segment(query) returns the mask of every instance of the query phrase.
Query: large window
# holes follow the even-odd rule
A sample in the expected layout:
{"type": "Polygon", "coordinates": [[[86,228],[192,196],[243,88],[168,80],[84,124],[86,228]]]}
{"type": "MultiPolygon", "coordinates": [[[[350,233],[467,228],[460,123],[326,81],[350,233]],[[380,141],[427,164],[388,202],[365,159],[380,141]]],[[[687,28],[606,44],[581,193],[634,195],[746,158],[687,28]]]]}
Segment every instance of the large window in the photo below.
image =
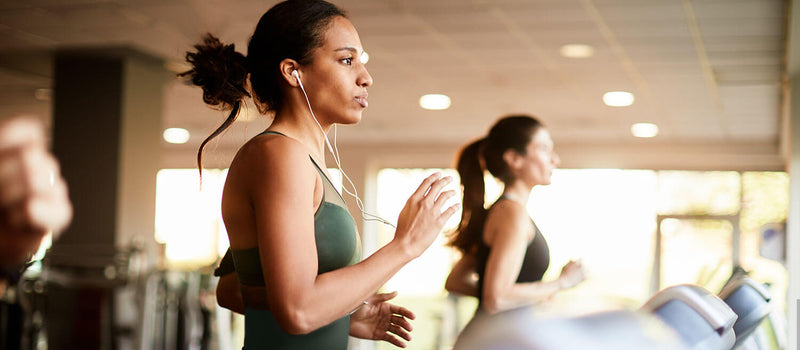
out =
{"type": "MultiPolygon", "coordinates": [[[[679,283],[700,284],[716,294],[730,275],[734,264],[742,265],[758,281],[772,284],[774,289],[786,290],[785,272],[779,263],[762,258],[758,254],[760,227],[767,223],[785,221],[788,204],[788,177],[783,173],[706,172],[589,169],[585,170],[555,170],[552,185],[534,188],[529,203],[529,212],[547,239],[551,252],[551,265],[544,279],[556,279],[562,265],[571,259],[582,259],[589,279],[578,288],[561,294],[548,305],[547,309],[560,314],[577,314],[600,310],[640,307],[656,289],[679,283]]],[[[414,341],[409,344],[409,349],[428,349],[446,347],[452,343],[456,332],[471,316],[476,304],[471,298],[454,302],[443,290],[444,281],[458,253],[446,246],[447,236],[443,234],[420,258],[406,266],[386,284],[385,291],[400,291],[398,301],[416,313],[414,341]]],[[[429,169],[382,169],[377,176],[378,214],[387,218],[396,218],[405,201],[422,179],[434,171],[441,171],[458,178],[453,170],[429,169]]],[[[502,192],[502,187],[487,178],[487,202],[491,203],[502,192]]],[[[379,227],[377,245],[384,245],[394,236],[391,228],[379,227]]],[[[377,349],[391,349],[391,345],[378,343],[377,349]]],[[[449,231],[456,226],[457,216],[448,225],[449,231]]]]}
{"type": "Polygon", "coordinates": [[[203,171],[202,188],[197,169],[165,169],[160,171],[157,176],[156,205],[156,222],[155,237],[157,242],[164,244],[166,265],[173,269],[192,269],[213,264],[229,246],[220,212],[221,196],[227,170],[207,169],[203,171]]]}
{"type": "MultiPolygon", "coordinates": [[[[214,264],[229,247],[228,237],[221,217],[221,201],[222,191],[228,171],[227,169],[204,169],[201,186],[198,171],[194,169],[163,169],[157,174],[155,240],[165,246],[165,261],[168,267],[174,269],[193,269],[214,264]]],[[[341,192],[342,177],[339,169],[327,169],[335,188],[341,192]]]]}
{"type": "MultiPolygon", "coordinates": [[[[456,309],[461,313],[455,314],[449,309],[450,305],[444,290],[444,282],[457,256],[454,251],[446,246],[448,236],[440,235],[427,251],[403,268],[382,287],[384,291],[398,291],[399,295],[394,302],[411,310],[418,316],[414,322],[413,341],[408,344],[408,349],[438,349],[440,344],[452,344],[453,332],[467,321],[471,316],[476,304],[473,300],[465,300],[459,304],[463,307],[456,309]],[[449,323],[454,325],[448,331],[442,326],[449,323]],[[459,319],[444,319],[449,316],[459,319]]],[[[377,181],[378,215],[395,222],[407,199],[416,190],[423,179],[437,171],[453,177],[455,181],[446,189],[458,189],[458,175],[453,169],[384,169],[378,172],[377,181]]],[[[383,246],[394,237],[394,229],[385,225],[379,225],[377,232],[377,246],[383,246]]],[[[450,232],[455,228],[460,217],[459,212],[446,224],[445,231],[450,232]]],[[[376,349],[397,349],[391,344],[380,342],[375,344],[376,349]]],[[[496,188],[490,187],[487,192],[500,195],[496,188]]]]}

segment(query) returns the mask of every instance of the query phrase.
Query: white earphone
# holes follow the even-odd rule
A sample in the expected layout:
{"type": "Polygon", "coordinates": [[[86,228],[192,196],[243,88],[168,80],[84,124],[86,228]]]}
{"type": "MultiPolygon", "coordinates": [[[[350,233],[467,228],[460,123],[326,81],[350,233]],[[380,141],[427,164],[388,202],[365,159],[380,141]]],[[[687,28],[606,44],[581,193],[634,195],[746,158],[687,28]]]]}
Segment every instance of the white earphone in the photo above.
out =
{"type": "Polygon", "coordinates": [[[315,116],[306,92],[299,76],[298,70],[296,69],[291,73],[296,79],[303,94],[312,117],[318,126],[324,137],[327,146],[343,177],[351,185],[353,192],[349,191],[342,183],[342,190],[355,199],[357,206],[361,212],[365,221],[377,221],[392,227],[397,228],[394,224],[377,215],[366,212],[363,202],[358,195],[356,187],[352,181],[342,168],[338,148],[336,145],[336,124],[333,124],[334,130],[334,144],[332,146],[324,130],[315,116]]]}

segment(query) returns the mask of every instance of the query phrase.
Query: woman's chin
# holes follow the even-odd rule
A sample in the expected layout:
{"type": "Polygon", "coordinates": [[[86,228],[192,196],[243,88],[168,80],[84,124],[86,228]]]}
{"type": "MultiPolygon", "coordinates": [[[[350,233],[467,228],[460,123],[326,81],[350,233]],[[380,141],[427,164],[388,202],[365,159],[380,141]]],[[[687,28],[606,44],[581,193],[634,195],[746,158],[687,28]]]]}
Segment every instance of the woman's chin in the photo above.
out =
{"type": "Polygon", "coordinates": [[[343,120],[340,124],[349,125],[354,125],[360,123],[363,117],[360,113],[358,115],[354,116],[350,116],[343,120]]]}

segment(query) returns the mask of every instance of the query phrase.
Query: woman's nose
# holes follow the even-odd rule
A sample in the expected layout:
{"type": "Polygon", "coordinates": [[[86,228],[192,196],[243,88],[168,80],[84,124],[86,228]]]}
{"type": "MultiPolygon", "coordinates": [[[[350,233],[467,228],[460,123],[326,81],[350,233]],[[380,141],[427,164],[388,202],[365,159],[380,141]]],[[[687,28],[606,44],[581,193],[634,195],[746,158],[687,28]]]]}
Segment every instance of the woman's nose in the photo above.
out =
{"type": "Polygon", "coordinates": [[[359,76],[357,83],[360,86],[364,87],[368,87],[372,85],[373,83],[373,79],[367,70],[365,66],[362,73],[359,76]]]}

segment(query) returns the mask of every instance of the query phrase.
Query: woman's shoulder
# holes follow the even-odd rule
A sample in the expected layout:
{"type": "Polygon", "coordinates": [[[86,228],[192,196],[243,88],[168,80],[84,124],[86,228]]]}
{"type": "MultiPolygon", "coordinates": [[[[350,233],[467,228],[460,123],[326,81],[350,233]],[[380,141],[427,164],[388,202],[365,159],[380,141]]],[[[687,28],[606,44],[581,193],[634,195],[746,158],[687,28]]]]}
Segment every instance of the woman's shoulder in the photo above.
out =
{"type": "Polygon", "coordinates": [[[501,221],[506,221],[510,220],[517,221],[529,221],[530,217],[525,207],[518,203],[507,199],[499,199],[489,210],[489,216],[497,218],[501,221]]]}
{"type": "Polygon", "coordinates": [[[301,181],[305,178],[312,179],[315,175],[315,171],[309,157],[307,149],[298,141],[289,137],[275,134],[260,134],[247,142],[241,147],[232,161],[229,174],[238,174],[253,179],[259,179],[263,180],[265,175],[270,175],[269,177],[276,180],[283,178],[280,174],[291,174],[290,178],[295,181],[301,181]]]}
{"type": "Polygon", "coordinates": [[[495,235],[499,234],[506,235],[523,235],[532,239],[533,229],[532,221],[525,207],[509,200],[502,200],[496,203],[491,208],[488,214],[486,225],[486,229],[495,235]]]}
{"type": "Polygon", "coordinates": [[[252,161],[274,163],[292,163],[297,162],[308,163],[308,153],[305,147],[299,142],[292,138],[278,134],[268,133],[263,133],[254,137],[244,144],[239,150],[234,161],[247,162],[252,161]]]}

